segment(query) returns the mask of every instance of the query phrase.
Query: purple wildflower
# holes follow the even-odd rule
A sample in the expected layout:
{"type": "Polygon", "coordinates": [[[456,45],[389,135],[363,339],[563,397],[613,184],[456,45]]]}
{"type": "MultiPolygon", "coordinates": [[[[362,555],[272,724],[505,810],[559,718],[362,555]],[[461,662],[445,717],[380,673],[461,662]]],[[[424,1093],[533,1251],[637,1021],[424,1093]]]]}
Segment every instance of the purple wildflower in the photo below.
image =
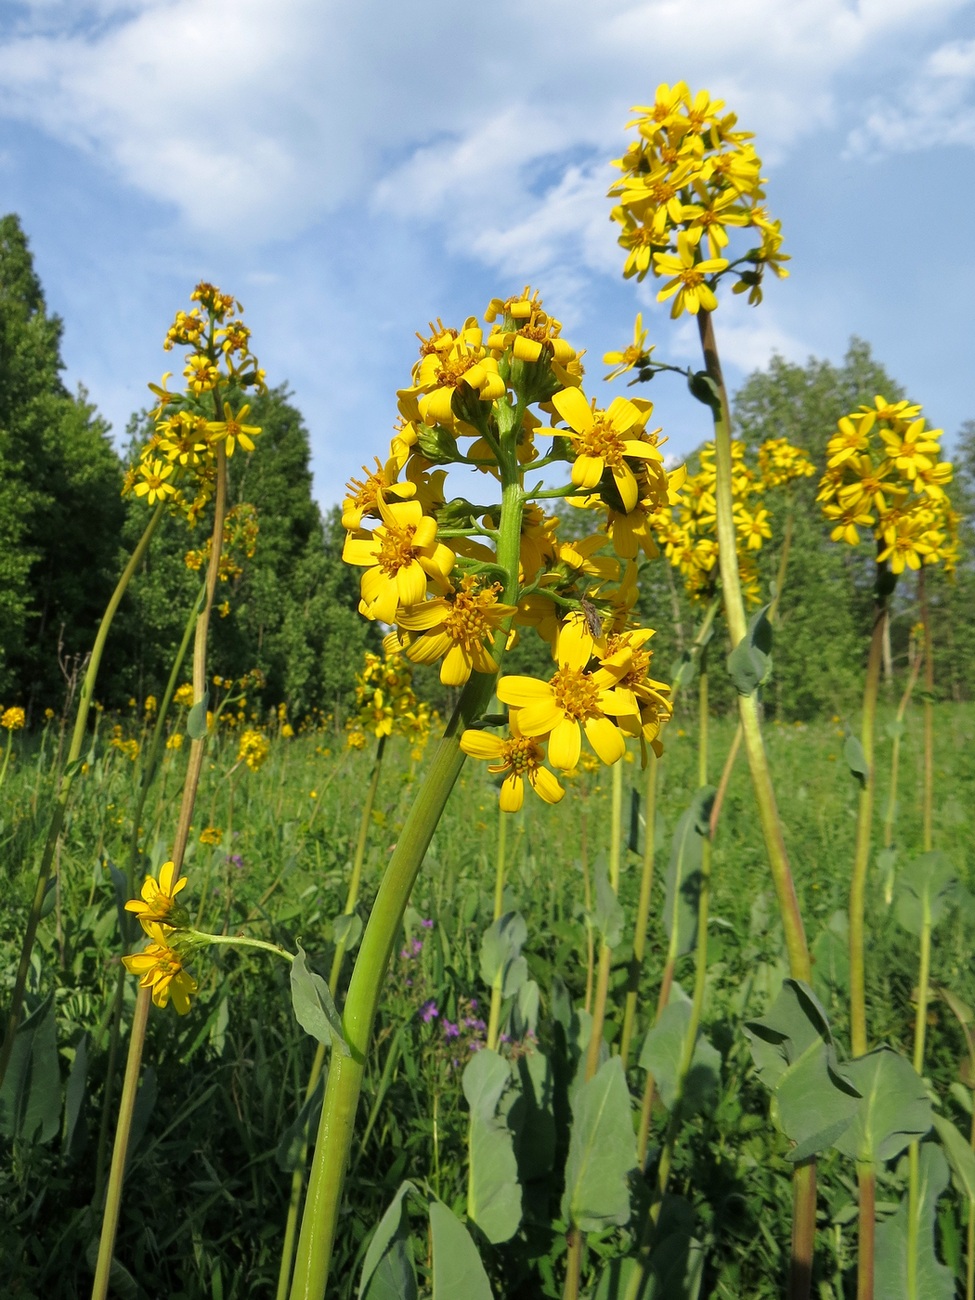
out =
{"type": "Polygon", "coordinates": [[[459,1037],[460,1033],[459,1025],[450,1021],[445,1019],[443,1022],[444,1035],[448,1040],[459,1037]]]}
{"type": "Polygon", "coordinates": [[[434,1019],[439,1016],[439,1011],[434,1000],[429,1000],[424,1003],[420,1009],[420,1016],[423,1021],[428,1024],[434,1019]]]}
{"type": "Polygon", "coordinates": [[[434,925],[434,922],[432,918],[427,919],[421,919],[420,923],[423,928],[428,929],[432,929],[434,925]]]}

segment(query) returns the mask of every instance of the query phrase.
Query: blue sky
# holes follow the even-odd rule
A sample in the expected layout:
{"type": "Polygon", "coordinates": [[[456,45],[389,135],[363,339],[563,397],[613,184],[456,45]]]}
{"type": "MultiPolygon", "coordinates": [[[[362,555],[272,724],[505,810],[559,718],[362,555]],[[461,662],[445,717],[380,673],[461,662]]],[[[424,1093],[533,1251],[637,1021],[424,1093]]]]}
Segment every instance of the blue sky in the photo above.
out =
{"type": "MultiPolygon", "coordinates": [[[[683,79],[722,98],[757,139],[773,215],[781,217],[792,271],[755,310],[726,295],[715,320],[727,376],[733,386],[776,352],[801,363],[812,355],[838,361],[857,333],[948,436],[975,414],[972,227],[975,192],[975,0],[497,0],[482,6],[365,0],[7,0],[0,10],[0,189],[3,209],[21,215],[51,309],[63,316],[67,383],[82,382],[121,440],[129,417],[168,365],[160,340],[197,279],[206,278],[240,297],[270,383],[288,382],[311,431],[317,496],[327,507],[363,462],[384,454],[395,416],[395,389],[407,385],[419,331],[434,317],[455,324],[531,282],[577,347],[588,349],[589,391],[599,392],[603,352],[629,342],[635,311],[643,309],[659,358],[696,362],[696,333],[654,303],[655,285],[624,283],[606,196],[631,105],[651,101],[657,83],[683,79]]],[[[648,391],[673,451],[689,450],[708,434],[707,412],[663,376],[648,391]]]]}

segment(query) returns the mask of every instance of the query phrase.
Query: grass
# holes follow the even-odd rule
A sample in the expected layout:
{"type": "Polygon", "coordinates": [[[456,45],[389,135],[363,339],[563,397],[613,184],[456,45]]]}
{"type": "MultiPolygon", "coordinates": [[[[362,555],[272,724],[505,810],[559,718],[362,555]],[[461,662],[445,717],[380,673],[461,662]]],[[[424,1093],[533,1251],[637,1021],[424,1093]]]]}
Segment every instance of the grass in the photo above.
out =
{"type": "MultiPolygon", "coordinates": [[[[315,1045],[292,1019],[286,965],[257,953],[212,948],[194,969],[201,988],[189,1017],[152,1013],[116,1257],[131,1277],[117,1283],[118,1294],[203,1298],[274,1294],[296,1140],[294,1130],[315,1045]]],[[[107,1010],[116,986],[120,945],[113,867],[125,872],[140,764],[110,743],[111,724],[103,717],[62,838],[58,880],[37,946],[30,1005],[56,1032],[56,1047],[35,1047],[35,1109],[16,1135],[8,1109],[0,1174],[0,1244],[10,1295],[86,1296],[98,1216],[93,1207],[100,1124],[116,1103],[121,1066],[109,1070],[107,1010]]],[[[467,1114],[459,1077],[489,995],[478,970],[481,936],[492,920],[497,796],[481,765],[467,764],[452,796],[418,883],[381,1009],[333,1277],[335,1296],[352,1297],[370,1233],[403,1177],[428,1184],[453,1208],[464,1211],[467,1114]],[[421,1010],[433,1000],[439,1015],[424,1021],[421,1010]]],[[[703,1295],[778,1296],[789,1242],[788,1143],[769,1122],[768,1096],[755,1077],[741,1022],[763,1014],[786,972],[773,896],[743,761],[732,777],[713,854],[714,888],[704,1029],[722,1059],[718,1094],[683,1129],[670,1190],[687,1202],[706,1253],[703,1295]]],[[[274,738],[270,758],[257,773],[238,765],[232,733],[214,743],[201,789],[186,893],[203,929],[254,934],[292,948],[300,940],[316,969],[327,974],[332,954],[331,922],[341,911],[372,752],[344,754],[343,738],[321,731],[274,738]],[[217,847],[198,842],[208,825],[224,833],[217,847]]],[[[559,1161],[565,1157],[558,1062],[570,1069],[573,1049],[557,1008],[582,1005],[586,982],[582,858],[594,872],[609,840],[609,773],[573,779],[564,804],[552,809],[535,800],[509,827],[506,905],[527,920],[527,965],[542,1000],[533,1042],[554,1062],[555,1173],[528,1187],[522,1231],[502,1247],[481,1242],[484,1264],[509,1296],[560,1295],[564,1227],[558,1220],[559,1161]]],[[[843,761],[844,726],[836,720],[802,726],[767,724],[767,740],[802,912],[816,959],[814,982],[841,1046],[848,1042],[842,926],[855,825],[856,786],[843,761]]],[[[0,903],[3,981],[10,986],[53,782],[58,735],[54,721],[41,736],[13,738],[14,755],[0,794],[0,838],[8,874],[0,903]]],[[[897,926],[874,868],[869,915],[868,994],[871,1039],[910,1053],[917,942],[897,926]]],[[[975,758],[975,709],[943,705],[936,710],[936,846],[947,851],[969,886],[975,758]]],[[[695,719],[688,713],[670,729],[659,794],[657,883],[640,1002],[638,1045],[650,1024],[666,945],[659,917],[670,836],[696,784],[695,719]]],[[[847,1295],[855,1262],[853,1167],[831,1153],[822,1160],[816,1285],[822,1297],[847,1295]]],[[[410,804],[412,759],[395,741],[389,747],[370,837],[362,916],[410,804]]],[[[171,748],[146,802],[138,876],[167,856],[183,757],[171,748]]],[[[920,846],[920,711],[910,714],[903,744],[897,836],[902,865],[920,846]]],[[[936,934],[932,979],[975,1005],[966,904],[936,934]]],[[[935,1002],[927,1068],[939,1096],[949,1098],[965,1045],[956,1022],[935,1002]]],[[[941,1202],[941,1255],[960,1276],[967,1205],[954,1193],[941,1202]]],[[[629,805],[631,838],[621,879],[621,902],[632,918],[639,881],[639,813],[629,805]]],[[[626,940],[615,950],[606,1038],[619,1036],[628,951],[626,940]]],[[[590,1235],[585,1276],[591,1287],[600,1261],[626,1245],[625,1228],[590,1235]]],[[[712,719],[713,779],[732,738],[733,722],[712,719]]],[[[877,835],[885,802],[890,744],[880,725],[877,835]]],[[[893,1201],[902,1182],[893,1168],[883,1174],[877,1200],[893,1201]]],[[[131,1016],[135,981],[126,979],[122,1025],[131,1016]]],[[[140,738],[141,722],[122,718],[123,736],[140,738]]],[[[639,767],[631,765],[624,786],[643,790],[639,767]]],[[[645,1072],[634,1065],[629,1083],[638,1098],[645,1072]]],[[[687,956],[676,973],[689,986],[693,957],[687,956]]],[[[946,1110],[967,1130],[957,1099],[946,1110]]]]}

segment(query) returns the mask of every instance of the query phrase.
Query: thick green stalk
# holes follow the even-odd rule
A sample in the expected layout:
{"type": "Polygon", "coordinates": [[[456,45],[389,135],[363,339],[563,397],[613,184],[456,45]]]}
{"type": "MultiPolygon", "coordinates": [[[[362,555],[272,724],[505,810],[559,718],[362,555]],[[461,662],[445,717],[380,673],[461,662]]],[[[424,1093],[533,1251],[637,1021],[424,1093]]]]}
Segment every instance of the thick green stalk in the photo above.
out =
{"type": "Polygon", "coordinates": [[[52,811],[27,925],[23,939],[3,1044],[0,1050],[0,1086],[2,1086],[20,1019],[30,960],[73,782],[79,763],[98,674],[110,627],[126,589],[142,561],[163,512],[163,504],[159,503],[149,521],[119,580],[102,617],[82,684],[71,742],[52,811]]]}
{"type": "MultiPolygon", "coordinates": [[[[275,1300],[285,1300],[290,1282],[303,1190],[309,1143],[305,1140],[292,1175],[292,1183],[275,1300]]],[[[361,816],[356,848],[343,915],[352,915],[357,903],[372,814],[379,783],[383,758],[387,736],[381,736],[378,741],[372,774],[361,816]]],[[[304,1100],[307,1105],[316,1088],[325,1062],[325,1043],[318,1043],[306,1087],[304,1100]]],[[[329,988],[333,998],[337,995],[339,978],[347,946],[344,935],[336,947],[329,979],[329,988]]]]}
{"type": "MultiPolygon", "coordinates": [[[[592,1015],[592,1026],[586,1059],[585,1080],[592,1078],[598,1069],[604,1029],[612,951],[604,935],[601,939],[595,994],[592,1015]]],[[[612,766],[612,781],[609,874],[610,886],[614,895],[618,895],[620,875],[622,846],[621,837],[622,815],[622,759],[612,766]]]]}
{"type": "Polygon", "coordinates": [[[132,1025],[114,1146],[91,1300],[102,1300],[107,1297],[113,1250],[119,1217],[128,1144],[138,1087],[142,1055],[151,996],[149,988],[139,988],[132,1025]]]}
{"type": "MultiPolygon", "coordinates": [[[[807,982],[811,981],[811,962],[774,793],[771,773],[761,733],[757,692],[737,696],[749,768],[786,941],[791,976],[807,982]]],[[[738,566],[733,504],[730,409],[725,388],[710,313],[703,310],[698,313],[698,324],[706,370],[720,399],[713,412],[715,435],[717,530],[719,546],[719,564],[726,617],[733,650],[746,635],[747,627],[738,566]]],[[[793,1176],[793,1214],[792,1247],[788,1293],[789,1300],[806,1300],[810,1293],[815,1212],[815,1167],[813,1163],[797,1168],[793,1176]]]]}
{"type": "Polygon", "coordinates": [[[857,1300],[874,1300],[875,1229],[876,1216],[875,1207],[875,1165],[858,1162],[857,1169],[859,1196],[859,1224],[857,1278],[857,1300]]]}
{"type": "Polygon", "coordinates": [[[922,823],[922,849],[927,853],[933,846],[933,808],[934,752],[933,702],[934,680],[933,642],[931,634],[930,615],[924,567],[919,571],[919,589],[924,646],[925,687],[924,708],[924,769],[922,823]]]}
{"type": "MultiPolygon", "coordinates": [[[[385,872],[357,954],[342,1020],[349,1054],[332,1056],[303,1216],[291,1292],[292,1300],[320,1300],[324,1297],[371,1034],[391,954],[408,900],[428,847],[465,757],[459,746],[461,731],[484,712],[493,694],[495,677],[473,673],[428,769],[385,872]]],[[[502,445],[499,463],[503,480],[500,532],[497,549],[498,566],[506,573],[504,601],[516,597],[523,499],[513,437],[509,451],[502,445]]],[[[495,644],[495,659],[503,652],[505,634],[499,634],[495,644]]]]}
{"type": "Polygon", "coordinates": [[[861,746],[866,770],[861,777],[858,803],[854,861],[850,888],[849,921],[851,1045],[854,1057],[865,1054],[868,1049],[865,990],[865,901],[870,852],[875,786],[875,724],[881,665],[884,630],[887,616],[886,602],[878,602],[870,644],[864,689],[861,734],[861,746]]]}
{"type": "MultiPolygon", "coordinates": [[[[923,915],[920,939],[920,956],[914,1039],[913,1066],[919,1077],[923,1075],[928,1007],[930,994],[930,975],[932,920],[928,898],[925,894],[923,905],[923,915]]],[[[917,1300],[920,1216],[918,1212],[920,1193],[919,1141],[913,1141],[909,1147],[908,1224],[907,1258],[908,1300],[917,1300]]]]}

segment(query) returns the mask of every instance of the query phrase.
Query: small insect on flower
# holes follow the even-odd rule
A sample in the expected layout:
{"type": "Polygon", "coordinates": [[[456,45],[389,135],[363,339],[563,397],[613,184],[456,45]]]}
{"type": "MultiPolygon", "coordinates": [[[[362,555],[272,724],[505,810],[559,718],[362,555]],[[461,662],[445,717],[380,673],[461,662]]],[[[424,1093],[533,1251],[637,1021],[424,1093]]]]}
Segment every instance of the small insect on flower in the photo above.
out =
{"type": "Polygon", "coordinates": [[[602,636],[603,631],[601,617],[595,605],[586,597],[582,597],[580,601],[581,610],[587,625],[587,629],[594,640],[599,640],[602,636]]]}

